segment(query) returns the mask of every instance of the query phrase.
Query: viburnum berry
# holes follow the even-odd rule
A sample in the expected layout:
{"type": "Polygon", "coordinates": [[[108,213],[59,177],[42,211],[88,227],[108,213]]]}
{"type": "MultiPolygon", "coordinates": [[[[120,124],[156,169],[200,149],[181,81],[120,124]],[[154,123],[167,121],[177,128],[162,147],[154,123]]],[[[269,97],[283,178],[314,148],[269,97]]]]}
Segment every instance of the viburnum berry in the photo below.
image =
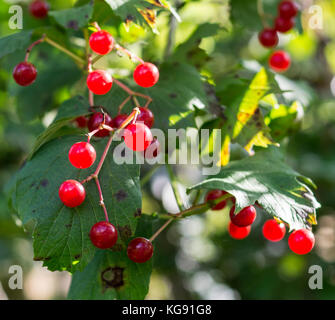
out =
{"type": "MultiPolygon", "coordinates": [[[[91,132],[99,128],[99,126],[103,123],[111,127],[112,127],[112,118],[106,113],[96,112],[89,118],[88,125],[87,125],[90,132],[91,132]]],[[[109,135],[109,131],[106,129],[101,129],[94,135],[97,137],[105,137],[109,135]]]]}
{"type": "Polygon", "coordinates": [[[159,78],[159,70],[154,64],[146,62],[137,66],[134,71],[133,76],[134,79],[137,84],[142,87],[150,87],[154,86],[157,82],[159,78]]]}
{"type": "Polygon", "coordinates": [[[28,62],[22,62],[17,65],[16,66],[13,71],[13,77],[17,84],[21,85],[22,86],[27,86],[31,84],[35,81],[37,74],[37,73],[36,69],[34,65],[28,62]]]}
{"type": "Polygon", "coordinates": [[[290,248],[293,252],[297,254],[302,255],[309,253],[313,248],[315,243],[315,238],[313,234],[310,230],[304,229],[299,229],[291,233],[288,239],[288,243],[290,248]]]}
{"type": "Polygon", "coordinates": [[[267,28],[266,28],[260,32],[258,36],[260,43],[265,47],[270,48],[275,47],[278,43],[279,39],[276,30],[267,28]]]}
{"type": "Polygon", "coordinates": [[[89,90],[98,95],[103,95],[107,93],[111,88],[113,83],[113,80],[111,76],[106,71],[102,70],[96,70],[89,73],[87,79],[87,85],[89,90]]]}
{"type": "Polygon", "coordinates": [[[275,30],[279,32],[284,33],[292,29],[293,28],[295,23],[294,18],[286,19],[280,16],[276,18],[275,23],[275,30]]]}
{"type": "Polygon", "coordinates": [[[105,249],[113,247],[117,241],[118,235],[117,231],[114,225],[109,222],[105,221],[100,221],[93,225],[90,231],[90,237],[91,241],[95,247],[102,249],[105,249]]]}
{"type": "Polygon", "coordinates": [[[118,115],[112,119],[111,123],[111,127],[114,128],[119,129],[122,124],[128,117],[128,115],[126,114],[120,114],[118,115]]]}
{"type": "Polygon", "coordinates": [[[137,117],[137,122],[142,122],[150,128],[153,126],[154,120],[154,115],[150,109],[142,107],[139,108],[140,112],[140,113],[137,117]]]}
{"type": "Polygon", "coordinates": [[[160,144],[157,138],[153,138],[153,140],[149,146],[144,152],[143,150],[143,156],[147,159],[152,159],[157,157],[160,152],[160,144]]]}
{"type": "Polygon", "coordinates": [[[78,128],[86,128],[87,124],[87,118],[85,116],[82,116],[78,117],[74,120],[78,128]]]}
{"type": "Polygon", "coordinates": [[[289,69],[289,68],[291,64],[291,60],[289,54],[284,51],[279,50],[272,53],[269,59],[269,64],[270,68],[277,72],[284,72],[289,69]]]}
{"type": "Polygon", "coordinates": [[[114,44],[114,40],[111,34],[108,32],[104,30],[100,30],[91,34],[89,41],[90,48],[96,53],[102,55],[108,54],[108,53],[112,51],[114,44]]]}
{"type": "Polygon", "coordinates": [[[85,199],[86,193],[84,188],[82,184],[79,182],[75,180],[65,180],[61,185],[59,189],[59,196],[64,205],[71,208],[76,207],[82,204],[85,199]]]}
{"type": "Polygon", "coordinates": [[[281,1],[278,6],[278,8],[279,16],[286,19],[289,19],[296,16],[298,12],[298,8],[296,3],[293,1],[281,1]]]}
{"type": "Polygon", "coordinates": [[[134,151],[143,151],[147,149],[153,140],[153,137],[151,131],[148,126],[142,123],[134,123],[127,126],[123,134],[125,143],[127,147],[134,151]]]}
{"type": "Polygon", "coordinates": [[[32,16],[39,19],[45,18],[48,14],[49,6],[47,2],[46,1],[38,0],[34,0],[29,6],[29,10],[32,16]]]}
{"type": "Polygon", "coordinates": [[[85,169],[90,167],[94,162],[96,158],[96,152],[94,148],[90,143],[86,142],[77,142],[70,148],[68,156],[69,156],[69,160],[74,167],[81,169],[85,169]]]}
{"type": "Polygon", "coordinates": [[[256,210],[253,205],[243,208],[239,213],[235,214],[234,213],[235,209],[235,205],[234,204],[230,211],[230,218],[232,223],[237,226],[242,227],[250,226],[255,220],[257,215],[256,210]]]}
{"type": "Polygon", "coordinates": [[[240,240],[245,238],[249,235],[251,230],[251,226],[241,227],[239,227],[234,224],[230,221],[228,226],[228,230],[231,237],[235,239],[240,240]]]}
{"type": "Polygon", "coordinates": [[[152,257],[153,253],[153,246],[150,240],[147,239],[142,237],[139,237],[134,239],[128,244],[127,253],[129,259],[137,263],[143,263],[147,261],[152,257]]]}
{"type": "Polygon", "coordinates": [[[286,231],[286,229],[284,223],[278,223],[276,220],[272,219],[271,220],[267,220],[264,224],[262,230],[264,237],[268,240],[273,242],[277,242],[283,239],[285,235],[286,231]]]}
{"type": "MultiPolygon", "coordinates": [[[[207,193],[205,197],[205,201],[207,202],[210,200],[214,200],[221,197],[226,194],[228,193],[222,190],[216,189],[217,190],[212,190],[207,193]]],[[[213,210],[222,210],[227,204],[227,200],[229,199],[227,199],[220,202],[210,209],[213,210]]]]}

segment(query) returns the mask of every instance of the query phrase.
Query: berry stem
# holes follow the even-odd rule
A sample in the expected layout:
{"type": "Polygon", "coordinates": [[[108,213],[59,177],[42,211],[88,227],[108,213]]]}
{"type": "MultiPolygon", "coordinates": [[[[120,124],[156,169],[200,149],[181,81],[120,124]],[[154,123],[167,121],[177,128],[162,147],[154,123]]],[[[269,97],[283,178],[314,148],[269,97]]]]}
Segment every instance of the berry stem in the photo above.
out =
{"type": "Polygon", "coordinates": [[[128,50],[124,48],[118,44],[115,44],[115,47],[116,51],[120,51],[124,53],[132,60],[136,60],[142,64],[144,63],[144,60],[143,60],[139,57],[136,55],[132,53],[128,50]]]}
{"type": "Polygon", "coordinates": [[[118,109],[118,114],[120,114],[122,110],[122,109],[128,102],[131,98],[130,94],[119,106],[118,109]]]}
{"type": "Polygon", "coordinates": [[[182,199],[178,191],[178,183],[171,166],[167,160],[166,165],[166,169],[167,169],[171,184],[173,191],[178,207],[180,211],[183,211],[184,209],[182,199]]]}
{"type": "Polygon", "coordinates": [[[33,47],[42,42],[45,41],[46,36],[44,33],[41,38],[38,40],[37,40],[34,42],[27,48],[25,57],[24,61],[27,62],[31,51],[33,48],[33,47]]]}
{"type": "Polygon", "coordinates": [[[134,99],[134,97],[140,97],[146,100],[148,100],[147,101],[144,107],[148,107],[148,105],[152,102],[152,98],[151,97],[141,93],[137,92],[135,92],[132,90],[127,86],[118,80],[114,78],[113,79],[114,83],[116,84],[122,89],[126,92],[127,92],[129,96],[131,96],[132,97],[134,102],[137,107],[141,107],[140,106],[137,100],[134,99]]]}
{"type": "Polygon", "coordinates": [[[72,58],[82,66],[85,65],[85,60],[77,55],[70,51],[66,48],[59,44],[55,42],[46,36],[44,40],[46,42],[52,46],[58,49],[66,54],[72,58]]]}
{"type": "Polygon", "coordinates": [[[263,0],[257,0],[257,11],[261,19],[262,23],[264,27],[264,28],[268,28],[270,27],[269,24],[268,24],[266,19],[267,15],[264,10],[263,4],[263,0]]]}
{"type": "Polygon", "coordinates": [[[96,183],[99,195],[100,204],[102,207],[104,211],[106,221],[109,222],[108,214],[107,211],[104,201],[102,191],[99,180],[97,176],[94,177],[96,183]]]}
{"type": "Polygon", "coordinates": [[[160,166],[159,164],[155,164],[145,175],[142,179],[141,177],[141,185],[142,187],[149,181],[152,176],[160,166]]]}
{"type": "Polygon", "coordinates": [[[162,225],[153,235],[150,239],[150,241],[153,241],[161,232],[165,230],[168,225],[174,220],[178,218],[183,218],[188,217],[192,215],[199,214],[201,214],[205,212],[209,209],[222,201],[231,197],[231,195],[230,194],[226,194],[214,200],[211,200],[201,204],[193,206],[185,210],[183,210],[176,214],[159,214],[160,218],[168,218],[169,220],[162,225]]]}

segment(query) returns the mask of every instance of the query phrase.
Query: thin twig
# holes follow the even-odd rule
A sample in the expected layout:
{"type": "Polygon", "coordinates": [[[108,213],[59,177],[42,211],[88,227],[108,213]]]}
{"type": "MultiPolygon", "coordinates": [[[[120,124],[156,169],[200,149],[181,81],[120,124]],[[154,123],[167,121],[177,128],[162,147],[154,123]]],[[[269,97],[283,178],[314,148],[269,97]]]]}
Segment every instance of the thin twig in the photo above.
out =
{"type": "Polygon", "coordinates": [[[29,55],[33,47],[42,42],[45,41],[46,36],[44,33],[41,38],[38,40],[34,42],[27,48],[25,57],[24,61],[27,62],[29,57],[29,55]]]}
{"type": "Polygon", "coordinates": [[[95,180],[98,190],[100,203],[99,203],[102,207],[104,211],[106,221],[108,222],[109,220],[107,211],[104,201],[102,191],[98,177],[96,175],[95,180]]]}

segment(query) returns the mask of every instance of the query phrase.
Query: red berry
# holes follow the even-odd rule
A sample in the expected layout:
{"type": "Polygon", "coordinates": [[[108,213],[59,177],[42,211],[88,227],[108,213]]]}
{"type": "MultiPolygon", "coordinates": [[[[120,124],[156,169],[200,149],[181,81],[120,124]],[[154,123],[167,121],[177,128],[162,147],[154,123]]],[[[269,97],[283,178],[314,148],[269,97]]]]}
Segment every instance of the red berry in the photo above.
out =
{"type": "Polygon", "coordinates": [[[32,16],[39,19],[44,18],[47,16],[49,8],[49,6],[47,2],[40,0],[36,0],[32,2],[29,7],[29,10],[32,16]]]}
{"type": "Polygon", "coordinates": [[[124,114],[120,114],[118,115],[114,118],[112,119],[111,126],[112,128],[116,128],[116,129],[120,127],[124,121],[128,118],[128,115],[124,114]]]}
{"type": "Polygon", "coordinates": [[[87,124],[87,118],[85,116],[82,116],[78,117],[74,120],[78,128],[86,128],[87,124]]]}
{"type": "Polygon", "coordinates": [[[107,54],[112,51],[114,44],[114,40],[111,34],[104,30],[100,30],[95,32],[91,34],[89,41],[89,44],[91,48],[94,52],[98,54],[103,55],[107,54]]]}
{"type": "Polygon", "coordinates": [[[90,231],[90,238],[94,246],[101,249],[105,249],[113,247],[117,241],[118,236],[117,231],[113,224],[110,223],[106,221],[100,221],[93,225],[90,231]]]}
{"type": "Polygon", "coordinates": [[[71,208],[76,207],[82,204],[85,199],[86,193],[84,188],[82,184],[79,182],[75,180],[65,180],[61,185],[59,189],[59,196],[64,205],[71,208]]]}
{"type": "MultiPolygon", "coordinates": [[[[212,190],[207,193],[205,199],[206,202],[210,200],[214,200],[221,197],[226,194],[228,193],[222,190],[216,189],[218,190],[212,190]]],[[[226,205],[227,204],[227,200],[223,200],[223,201],[217,204],[213,207],[212,206],[211,210],[219,210],[223,209],[226,205]]]]}
{"type": "Polygon", "coordinates": [[[286,19],[289,19],[296,16],[298,12],[298,8],[295,2],[291,1],[281,1],[278,6],[279,16],[286,19]]]}
{"type": "Polygon", "coordinates": [[[290,67],[291,63],[290,57],[289,54],[284,51],[276,51],[270,56],[269,60],[269,64],[270,68],[277,72],[283,72],[287,70],[290,67]]]}
{"type": "Polygon", "coordinates": [[[141,123],[134,123],[127,126],[123,134],[125,143],[127,147],[134,151],[143,151],[148,148],[151,143],[153,140],[152,134],[149,128],[145,124],[141,123]]]}
{"type": "Polygon", "coordinates": [[[129,259],[137,263],[143,263],[147,261],[152,257],[153,253],[153,246],[150,240],[141,237],[133,239],[128,245],[127,252],[129,259]]]}
{"type": "Polygon", "coordinates": [[[76,143],[70,148],[69,153],[69,160],[74,167],[81,169],[85,169],[90,167],[94,162],[96,158],[96,152],[94,148],[90,143],[86,142],[79,142],[77,143],[76,143]]]}
{"type": "Polygon", "coordinates": [[[160,144],[157,138],[153,138],[153,140],[147,149],[143,152],[143,156],[147,159],[152,159],[157,157],[160,152],[160,144]]]}
{"type": "Polygon", "coordinates": [[[151,110],[147,108],[140,107],[140,113],[138,116],[136,121],[138,122],[142,122],[147,126],[150,128],[153,126],[154,120],[154,116],[151,110]]]}
{"type": "Polygon", "coordinates": [[[274,47],[278,44],[279,39],[276,30],[272,29],[265,29],[259,33],[259,40],[262,45],[269,48],[274,47]]]}
{"type": "MultiPolygon", "coordinates": [[[[112,118],[107,114],[106,113],[104,114],[100,112],[95,112],[89,119],[88,124],[88,128],[90,132],[91,132],[99,128],[99,126],[103,123],[109,126],[112,126],[112,118]]],[[[96,138],[97,137],[105,137],[109,135],[109,131],[106,129],[102,129],[95,133],[96,138]]]]}
{"type": "Polygon", "coordinates": [[[231,222],[229,222],[228,230],[231,237],[235,239],[240,240],[245,238],[249,235],[251,230],[251,226],[243,227],[239,227],[235,225],[231,222]]]}
{"type": "Polygon", "coordinates": [[[257,213],[256,212],[256,208],[255,210],[254,206],[249,206],[242,209],[239,213],[235,214],[234,213],[235,209],[235,205],[231,208],[230,212],[230,216],[231,222],[235,225],[240,227],[244,227],[248,226],[252,224],[256,218],[257,213]]]}
{"type": "Polygon", "coordinates": [[[16,83],[22,86],[27,86],[31,84],[35,81],[37,74],[37,73],[36,69],[34,65],[28,62],[22,62],[17,65],[16,66],[13,71],[13,76],[16,83]]]}
{"type": "Polygon", "coordinates": [[[284,33],[290,30],[294,27],[295,22],[293,18],[287,19],[286,19],[282,17],[277,17],[275,21],[275,30],[279,32],[284,33]]]}
{"type": "Polygon", "coordinates": [[[299,229],[291,233],[288,239],[288,243],[291,250],[297,254],[302,255],[309,253],[313,248],[315,243],[315,239],[313,234],[310,230],[304,229],[299,229]]]}
{"type": "Polygon", "coordinates": [[[106,71],[102,70],[98,70],[90,72],[87,78],[87,85],[89,90],[98,95],[103,95],[107,93],[111,88],[113,83],[113,79],[112,78],[106,71]]]}
{"type": "Polygon", "coordinates": [[[159,71],[157,67],[154,64],[145,62],[137,66],[134,71],[133,76],[135,81],[139,86],[146,87],[151,87],[156,84],[159,78],[159,71]]]}
{"type": "Polygon", "coordinates": [[[283,239],[285,235],[286,231],[286,229],[284,223],[278,223],[276,220],[272,219],[273,220],[268,220],[264,223],[262,231],[265,238],[270,241],[275,242],[277,242],[283,239]]]}

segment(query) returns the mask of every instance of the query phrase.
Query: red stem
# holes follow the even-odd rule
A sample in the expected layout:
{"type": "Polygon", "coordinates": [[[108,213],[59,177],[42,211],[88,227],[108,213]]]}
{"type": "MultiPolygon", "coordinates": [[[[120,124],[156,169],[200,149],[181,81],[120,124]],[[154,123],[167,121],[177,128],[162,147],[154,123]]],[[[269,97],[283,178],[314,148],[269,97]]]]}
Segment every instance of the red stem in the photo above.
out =
{"type": "Polygon", "coordinates": [[[100,203],[100,204],[102,207],[104,211],[106,221],[109,222],[108,214],[107,211],[106,206],[105,206],[102,192],[99,180],[97,176],[96,175],[95,180],[98,190],[100,203]]]}
{"type": "Polygon", "coordinates": [[[27,48],[25,58],[24,60],[26,63],[29,57],[29,55],[34,46],[35,46],[44,41],[46,36],[44,33],[43,36],[38,40],[37,40],[34,42],[27,48]]]}

